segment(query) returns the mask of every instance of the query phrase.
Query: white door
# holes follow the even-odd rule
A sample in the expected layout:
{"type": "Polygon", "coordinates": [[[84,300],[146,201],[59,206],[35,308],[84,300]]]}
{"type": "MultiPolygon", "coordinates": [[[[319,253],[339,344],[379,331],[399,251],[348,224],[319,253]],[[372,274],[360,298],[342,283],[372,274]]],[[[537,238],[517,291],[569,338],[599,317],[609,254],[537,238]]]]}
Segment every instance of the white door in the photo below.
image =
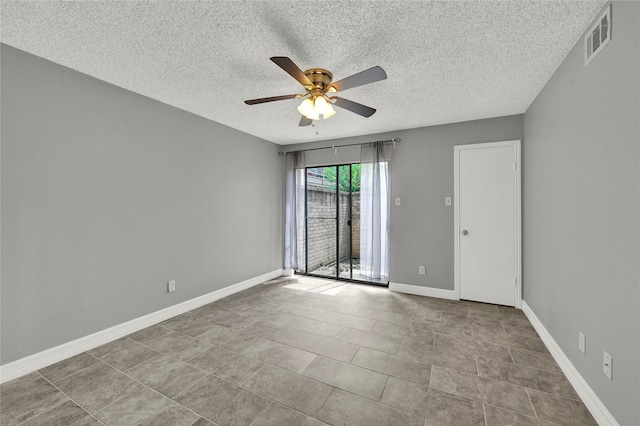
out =
{"type": "Polygon", "coordinates": [[[455,146],[455,209],[456,293],[460,299],[470,300],[519,307],[521,298],[520,273],[520,141],[510,141],[493,143],[455,146]]]}

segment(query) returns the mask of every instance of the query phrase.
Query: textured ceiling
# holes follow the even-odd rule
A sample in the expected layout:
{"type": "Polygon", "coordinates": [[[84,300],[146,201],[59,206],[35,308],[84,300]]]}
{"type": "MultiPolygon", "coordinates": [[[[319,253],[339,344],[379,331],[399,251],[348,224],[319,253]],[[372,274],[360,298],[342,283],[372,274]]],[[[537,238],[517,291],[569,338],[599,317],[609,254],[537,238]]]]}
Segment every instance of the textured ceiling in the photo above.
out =
{"type": "Polygon", "coordinates": [[[2,1],[2,42],[143,95],[280,144],[286,144],[366,134],[521,113],[525,111],[606,0],[580,1],[345,1],[338,2],[186,1],[2,1]],[[367,119],[336,107],[337,114],[316,127],[298,127],[297,99],[250,106],[242,102],[247,99],[304,92],[295,80],[269,60],[270,56],[288,56],[302,69],[318,67],[332,71],[335,81],[378,64],[384,68],[389,79],[342,92],[339,96],[377,108],[377,113],[367,119]]]}

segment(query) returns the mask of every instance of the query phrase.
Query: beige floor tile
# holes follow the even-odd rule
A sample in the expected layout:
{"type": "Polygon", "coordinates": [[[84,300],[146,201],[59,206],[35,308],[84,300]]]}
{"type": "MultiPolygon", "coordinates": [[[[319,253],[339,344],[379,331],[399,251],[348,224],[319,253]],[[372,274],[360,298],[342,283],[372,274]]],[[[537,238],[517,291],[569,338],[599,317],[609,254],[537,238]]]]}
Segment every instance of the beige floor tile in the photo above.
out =
{"type": "Polygon", "coordinates": [[[481,341],[493,343],[526,350],[544,353],[548,353],[548,350],[540,338],[531,338],[514,334],[508,334],[505,332],[496,332],[492,330],[488,330],[480,326],[472,326],[474,339],[481,341]]]}
{"type": "Polygon", "coordinates": [[[291,328],[310,333],[326,337],[335,337],[344,327],[324,322],[301,317],[294,316],[293,319],[286,323],[285,326],[291,328]]]}
{"type": "Polygon", "coordinates": [[[348,328],[345,327],[336,337],[336,339],[358,345],[364,347],[394,354],[397,354],[403,339],[399,337],[394,337],[348,328]]]}
{"type": "Polygon", "coordinates": [[[129,335],[127,337],[135,341],[142,343],[146,343],[154,339],[159,337],[170,333],[171,329],[156,324],[129,335]]]}
{"type": "Polygon", "coordinates": [[[142,344],[128,338],[122,338],[88,351],[89,354],[118,369],[123,371],[149,359],[157,355],[158,352],[142,344]]]}
{"type": "Polygon", "coordinates": [[[220,346],[233,351],[240,353],[254,345],[260,341],[261,337],[251,334],[246,334],[242,333],[234,336],[230,338],[230,339],[219,345],[220,346]]]}
{"type": "Polygon", "coordinates": [[[381,373],[421,384],[428,384],[430,379],[431,364],[418,359],[402,357],[366,348],[361,348],[350,363],[352,364],[381,373]]]}
{"type": "Polygon", "coordinates": [[[569,397],[578,400],[579,397],[568,380],[563,374],[559,374],[515,364],[502,362],[493,359],[478,357],[478,371],[480,376],[502,381],[558,395],[569,397]]]}
{"type": "Polygon", "coordinates": [[[246,380],[259,370],[263,364],[261,361],[249,358],[243,355],[220,347],[215,346],[207,351],[189,360],[187,363],[193,366],[238,385],[242,384],[246,380]]]}
{"type": "Polygon", "coordinates": [[[432,423],[455,426],[460,425],[482,425],[484,421],[482,403],[453,397],[444,393],[431,389],[427,385],[422,385],[396,378],[390,376],[380,402],[426,418],[432,423]]]}
{"type": "Polygon", "coordinates": [[[325,424],[318,420],[296,411],[273,402],[263,413],[258,416],[251,426],[324,426],[325,424]]]}
{"type": "Polygon", "coordinates": [[[147,388],[141,387],[110,405],[97,413],[96,416],[107,425],[121,426],[134,425],[177,426],[190,426],[200,417],[180,404],[147,388]]]}
{"type": "Polygon", "coordinates": [[[386,383],[388,376],[380,373],[325,357],[319,356],[302,372],[303,375],[316,380],[330,385],[374,400],[379,400],[386,383]]]}
{"type": "Polygon", "coordinates": [[[486,426],[551,426],[552,424],[543,420],[501,408],[485,404],[484,406],[486,419],[486,426]]]}
{"type": "Polygon", "coordinates": [[[70,400],[59,405],[54,408],[39,415],[21,424],[21,426],[98,426],[102,424],[86,411],[70,400]]]}
{"type": "Polygon", "coordinates": [[[493,380],[462,372],[461,371],[434,366],[432,372],[430,384],[430,388],[462,398],[478,401],[502,407],[528,415],[535,416],[535,413],[525,389],[525,388],[507,383],[493,380]]]}
{"type": "Polygon", "coordinates": [[[314,308],[321,309],[334,312],[351,315],[356,315],[362,308],[358,307],[360,306],[339,303],[334,300],[317,300],[313,305],[314,308]]]}
{"type": "Polygon", "coordinates": [[[448,348],[453,351],[470,356],[481,356],[496,359],[505,362],[513,363],[513,361],[508,346],[499,345],[488,342],[465,338],[459,338],[449,335],[436,334],[434,346],[439,347],[448,348]]]}
{"type": "Polygon", "coordinates": [[[157,351],[173,357],[183,361],[187,361],[211,348],[213,345],[176,332],[172,332],[146,343],[146,345],[157,351]]]}
{"type": "Polygon", "coordinates": [[[271,401],[213,376],[208,376],[176,397],[175,401],[185,406],[207,419],[212,421],[221,426],[249,426],[269,405],[271,401]]]}
{"type": "Polygon", "coordinates": [[[315,416],[331,391],[332,387],[323,383],[270,365],[266,364],[259,371],[243,384],[244,388],[258,394],[276,401],[284,405],[311,416],[315,416]]]}
{"type": "Polygon", "coordinates": [[[277,329],[264,328],[261,330],[256,330],[257,335],[276,342],[287,345],[313,353],[329,357],[345,362],[349,362],[360,347],[352,343],[340,341],[335,339],[320,336],[289,328],[277,329]]]}
{"type": "Polygon", "coordinates": [[[373,309],[367,308],[360,308],[358,312],[354,315],[359,316],[364,318],[375,319],[375,320],[399,325],[408,326],[412,319],[412,315],[409,315],[402,313],[381,311],[373,309]]]}
{"type": "Polygon", "coordinates": [[[558,374],[562,374],[562,370],[550,354],[547,354],[533,351],[517,349],[518,348],[510,348],[511,353],[515,363],[521,365],[536,368],[542,370],[544,370],[558,374]]]}
{"type": "Polygon", "coordinates": [[[94,413],[123,397],[141,386],[139,383],[113,368],[103,363],[98,363],[79,372],[57,382],[56,385],[76,402],[89,412],[94,413]]]}
{"type": "Polygon", "coordinates": [[[42,369],[37,371],[49,380],[54,383],[68,376],[84,369],[99,362],[99,360],[92,356],[86,353],[82,353],[42,369]]]}
{"type": "Polygon", "coordinates": [[[338,325],[346,327],[353,328],[365,331],[369,331],[374,326],[375,320],[324,310],[291,303],[283,303],[279,309],[283,312],[294,315],[338,325]]]}
{"type": "Polygon", "coordinates": [[[472,337],[473,335],[471,326],[465,325],[452,324],[440,321],[434,321],[423,318],[416,318],[409,324],[409,328],[414,335],[420,335],[424,333],[436,333],[464,337],[472,337]]]}
{"type": "Polygon", "coordinates": [[[519,321],[501,320],[505,332],[509,334],[514,334],[532,338],[536,339],[540,338],[534,328],[529,324],[524,324],[519,321]]]}
{"type": "Polygon", "coordinates": [[[8,382],[2,385],[0,395],[0,423],[4,426],[11,426],[16,425],[30,418],[43,413],[55,407],[69,399],[68,396],[61,392],[36,372],[35,372],[8,382]]]}
{"type": "Polygon", "coordinates": [[[572,426],[575,425],[598,425],[586,407],[583,402],[572,399],[562,397],[535,390],[529,389],[528,392],[538,418],[562,425],[572,426]]]}
{"type": "Polygon", "coordinates": [[[300,349],[263,339],[260,339],[256,344],[245,350],[242,354],[247,357],[259,360],[288,370],[297,373],[301,373],[318,355],[300,349]]]}
{"type": "Polygon", "coordinates": [[[159,355],[126,371],[126,373],[137,380],[170,398],[174,397],[185,389],[204,377],[207,373],[202,371],[176,359],[165,355],[159,355]]]}
{"type": "Polygon", "coordinates": [[[447,347],[435,346],[431,344],[429,340],[424,341],[409,337],[405,337],[398,353],[399,356],[418,359],[428,364],[446,367],[471,373],[477,373],[476,361],[475,357],[466,353],[447,347]]]}
{"type": "Polygon", "coordinates": [[[338,389],[334,389],[318,414],[319,419],[335,426],[423,426],[424,419],[411,413],[391,407],[382,404],[360,396],[338,389]]]}

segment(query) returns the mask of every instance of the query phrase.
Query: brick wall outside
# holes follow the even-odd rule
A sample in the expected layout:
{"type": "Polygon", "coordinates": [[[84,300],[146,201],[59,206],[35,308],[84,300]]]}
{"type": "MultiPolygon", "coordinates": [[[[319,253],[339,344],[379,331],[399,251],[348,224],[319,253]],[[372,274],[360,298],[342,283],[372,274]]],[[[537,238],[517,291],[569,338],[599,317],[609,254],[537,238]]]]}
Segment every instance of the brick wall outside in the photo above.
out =
{"type": "Polygon", "coordinates": [[[349,252],[349,230],[352,230],[352,249],[353,257],[359,257],[360,245],[360,192],[351,193],[352,203],[352,227],[347,226],[349,202],[349,192],[341,192],[337,196],[335,190],[329,190],[325,188],[308,186],[307,195],[307,206],[309,243],[308,258],[308,273],[322,266],[335,263],[336,257],[336,196],[339,203],[339,219],[340,259],[347,257],[349,252]]]}

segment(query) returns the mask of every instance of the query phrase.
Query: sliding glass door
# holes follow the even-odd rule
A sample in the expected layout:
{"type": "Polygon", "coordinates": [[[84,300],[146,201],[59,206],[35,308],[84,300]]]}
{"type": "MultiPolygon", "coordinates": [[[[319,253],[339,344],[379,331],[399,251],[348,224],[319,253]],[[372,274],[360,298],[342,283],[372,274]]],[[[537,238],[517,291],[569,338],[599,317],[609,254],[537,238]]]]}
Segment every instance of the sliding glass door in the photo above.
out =
{"type": "Polygon", "coordinates": [[[307,238],[306,247],[306,266],[305,271],[310,274],[331,277],[336,277],[336,264],[338,257],[338,246],[336,241],[338,233],[338,198],[336,194],[336,181],[338,170],[336,166],[325,167],[307,168],[306,173],[305,200],[306,233],[307,238]]]}
{"type": "MultiPolygon", "coordinates": [[[[344,165],[307,168],[305,188],[305,233],[306,237],[305,252],[305,274],[331,278],[367,281],[359,275],[360,254],[360,164],[346,164],[344,165]]],[[[381,282],[376,284],[387,284],[381,282]]]]}

